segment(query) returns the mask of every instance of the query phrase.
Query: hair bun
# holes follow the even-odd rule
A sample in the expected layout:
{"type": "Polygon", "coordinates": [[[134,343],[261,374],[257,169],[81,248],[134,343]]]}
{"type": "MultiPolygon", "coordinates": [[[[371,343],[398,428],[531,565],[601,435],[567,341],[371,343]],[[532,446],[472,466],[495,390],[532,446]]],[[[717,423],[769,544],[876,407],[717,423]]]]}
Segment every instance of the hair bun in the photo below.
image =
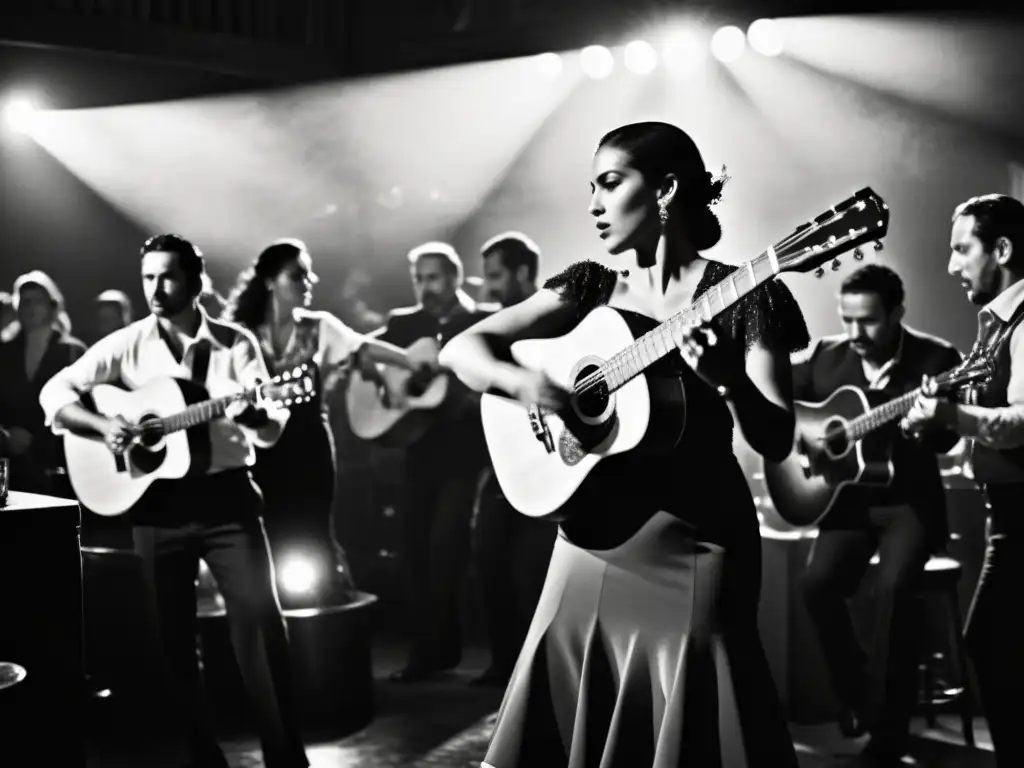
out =
{"type": "Polygon", "coordinates": [[[715,205],[720,201],[724,187],[730,178],[726,172],[726,168],[724,165],[720,174],[716,179],[710,172],[706,172],[707,182],[708,199],[705,205],[708,206],[715,205]]]}
{"type": "Polygon", "coordinates": [[[725,183],[729,180],[729,176],[725,174],[725,169],[723,165],[722,173],[717,178],[707,171],[684,190],[682,205],[691,209],[699,209],[708,207],[720,201],[725,183]]]}
{"type": "Polygon", "coordinates": [[[689,232],[694,248],[699,251],[710,249],[718,243],[722,236],[722,228],[717,216],[708,206],[699,208],[693,215],[689,227],[689,232]]]}

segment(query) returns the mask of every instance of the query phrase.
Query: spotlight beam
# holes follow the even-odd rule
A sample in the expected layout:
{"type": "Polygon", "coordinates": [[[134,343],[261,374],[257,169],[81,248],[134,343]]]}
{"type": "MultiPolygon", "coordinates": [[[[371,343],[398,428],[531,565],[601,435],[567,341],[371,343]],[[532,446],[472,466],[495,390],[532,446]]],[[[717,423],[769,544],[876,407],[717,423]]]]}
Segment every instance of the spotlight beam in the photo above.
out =
{"type": "Polygon", "coordinates": [[[824,70],[800,58],[788,57],[788,63],[814,75],[855,87],[891,107],[911,111],[948,125],[967,128],[979,132],[997,144],[1001,150],[1011,155],[1016,155],[1020,149],[1024,134],[1007,131],[962,114],[945,111],[937,107],[920,102],[867,83],[850,76],[824,70]]]}

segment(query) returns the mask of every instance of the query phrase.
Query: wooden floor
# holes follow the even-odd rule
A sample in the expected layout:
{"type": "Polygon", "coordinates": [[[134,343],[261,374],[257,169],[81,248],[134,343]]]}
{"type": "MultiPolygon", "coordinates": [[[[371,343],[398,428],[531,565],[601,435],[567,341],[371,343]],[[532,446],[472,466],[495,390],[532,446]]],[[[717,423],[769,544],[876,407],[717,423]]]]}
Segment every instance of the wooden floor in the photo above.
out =
{"type": "MultiPolygon", "coordinates": [[[[459,670],[434,683],[414,685],[399,685],[386,681],[387,674],[397,668],[400,654],[386,650],[376,653],[377,715],[367,728],[340,740],[307,743],[307,753],[314,768],[478,768],[485,752],[494,715],[500,702],[501,691],[470,686],[469,680],[484,667],[485,659],[481,650],[471,651],[459,670]]],[[[906,764],[942,768],[987,768],[995,765],[988,734],[983,721],[976,721],[977,748],[964,747],[956,718],[941,717],[935,730],[928,730],[923,721],[915,722],[911,761],[906,764]]],[[[791,728],[802,768],[858,768],[857,752],[862,745],[842,739],[834,725],[810,726],[795,725],[791,728]]],[[[110,751],[91,755],[89,768],[172,767],[157,754],[120,754],[110,751]]],[[[263,768],[256,740],[239,739],[223,742],[232,768],[263,768]]]]}

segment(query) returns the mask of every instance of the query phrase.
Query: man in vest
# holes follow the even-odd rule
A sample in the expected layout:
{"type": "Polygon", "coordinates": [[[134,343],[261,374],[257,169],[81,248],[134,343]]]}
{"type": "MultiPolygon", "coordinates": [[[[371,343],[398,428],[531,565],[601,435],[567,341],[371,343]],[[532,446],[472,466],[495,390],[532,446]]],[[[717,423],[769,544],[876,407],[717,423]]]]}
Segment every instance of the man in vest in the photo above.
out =
{"type": "Polygon", "coordinates": [[[1024,765],[1024,741],[1014,731],[1024,713],[1020,692],[1024,684],[1024,643],[1007,622],[1024,591],[1024,328],[1024,203],[1006,195],[992,194],[969,199],[954,210],[948,273],[962,282],[970,302],[980,307],[978,340],[972,355],[985,354],[994,364],[994,375],[987,384],[970,393],[967,405],[921,396],[901,425],[908,433],[917,434],[928,424],[942,425],[971,440],[973,473],[989,502],[988,538],[984,572],[978,584],[968,619],[967,642],[978,679],[981,698],[1000,768],[1024,765]]]}

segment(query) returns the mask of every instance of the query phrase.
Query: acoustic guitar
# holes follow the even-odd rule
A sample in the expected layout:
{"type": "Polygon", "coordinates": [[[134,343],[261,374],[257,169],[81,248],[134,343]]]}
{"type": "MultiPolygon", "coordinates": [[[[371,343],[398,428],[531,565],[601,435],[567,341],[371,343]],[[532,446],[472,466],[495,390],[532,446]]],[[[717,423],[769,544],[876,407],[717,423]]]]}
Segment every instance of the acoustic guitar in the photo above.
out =
{"type": "Polygon", "coordinates": [[[260,406],[269,402],[285,407],[307,401],[315,394],[314,380],[305,364],[281,374],[266,382],[231,395],[211,399],[203,386],[190,380],[167,377],[156,378],[133,391],[109,384],[100,384],[91,389],[83,402],[95,412],[110,417],[119,415],[133,425],[133,439],[128,449],[118,456],[112,453],[99,435],[64,434],[64,445],[69,479],[79,501],[94,513],[104,516],[118,516],[129,510],[157,479],[171,479],[206,473],[210,459],[210,444],[207,423],[223,416],[230,402],[245,401],[260,406]]]}
{"type": "MultiPolygon", "coordinates": [[[[921,386],[899,397],[880,401],[880,392],[844,385],[821,403],[794,402],[796,425],[793,450],[783,462],[763,461],[764,482],[777,514],[788,527],[809,528],[818,525],[831,510],[844,488],[850,485],[889,486],[894,476],[891,439],[879,439],[878,429],[906,415],[922,390],[921,386]]],[[[992,366],[988,359],[980,357],[967,361],[935,378],[936,394],[948,395],[969,384],[982,384],[992,376],[992,366]]]]}
{"type": "Polygon", "coordinates": [[[557,338],[520,340],[511,345],[511,356],[523,367],[544,372],[571,392],[570,405],[560,413],[525,407],[512,399],[488,393],[480,398],[483,427],[497,480],[510,504],[529,517],[562,520],[569,512],[571,498],[606,457],[634,450],[666,451],[677,443],[685,426],[685,393],[658,390],[657,379],[648,379],[645,370],[663,357],[678,350],[674,341],[680,327],[707,321],[726,310],[763,283],[784,272],[824,272],[823,264],[834,259],[832,269],[839,269],[838,255],[853,250],[858,261],[865,255],[858,247],[873,240],[878,251],[889,224],[889,208],[875,192],[866,187],[799,228],[698,297],[689,307],[637,338],[622,314],[612,307],[598,307],[568,334],[557,338]]]}
{"type": "MultiPolygon", "coordinates": [[[[454,399],[450,379],[447,373],[427,370],[413,371],[389,365],[377,364],[375,375],[367,376],[356,368],[350,373],[345,394],[345,407],[351,432],[361,439],[374,442],[387,447],[406,447],[415,442],[442,417],[446,414],[454,399]],[[391,403],[387,394],[391,391],[402,391],[405,396],[403,402],[391,403]]],[[[406,353],[415,349],[432,349],[436,357],[440,345],[432,338],[426,337],[417,340],[406,349],[406,353]]]]}

